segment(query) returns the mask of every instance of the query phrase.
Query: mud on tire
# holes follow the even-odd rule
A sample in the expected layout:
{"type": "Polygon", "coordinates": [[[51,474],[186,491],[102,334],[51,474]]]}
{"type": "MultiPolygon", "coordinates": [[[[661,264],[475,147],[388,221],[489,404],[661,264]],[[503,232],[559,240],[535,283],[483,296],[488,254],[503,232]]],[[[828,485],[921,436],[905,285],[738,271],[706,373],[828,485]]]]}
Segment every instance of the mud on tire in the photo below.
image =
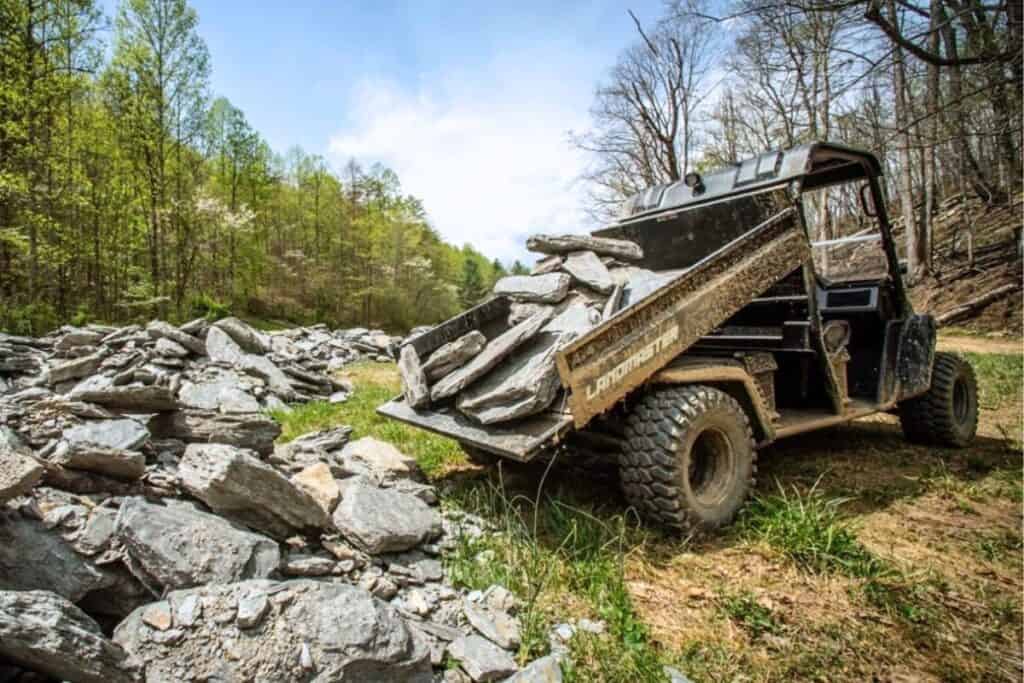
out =
{"type": "Polygon", "coordinates": [[[934,359],[931,388],[924,394],[899,404],[900,421],[906,438],[916,443],[964,448],[973,440],[977,429],[978,417],[977,384],[973,368],[965,359],[955,354],[938,352],[934,359]]]}
{"type": "Polygon", "coordinates": [[[723,391],[703,385],[659,388],[644,395],[634,407],[626,421],[625,442],[619,466],[623,490],[629,503],[648,519],[675,529],[701,532],[713,530],[729,523],[745,500],[753,484],[756,471],[756,452],[748,418],[738,402],[723,391]]]}

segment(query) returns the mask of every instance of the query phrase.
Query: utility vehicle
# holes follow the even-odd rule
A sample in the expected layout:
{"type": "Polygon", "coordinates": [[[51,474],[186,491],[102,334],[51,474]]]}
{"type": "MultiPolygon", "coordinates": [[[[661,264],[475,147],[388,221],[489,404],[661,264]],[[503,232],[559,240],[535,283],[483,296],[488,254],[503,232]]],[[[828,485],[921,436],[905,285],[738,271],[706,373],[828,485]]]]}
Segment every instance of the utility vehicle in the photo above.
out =
{"type": "MultiPolygon", "coordinates": [[[[656,287],[563,349],[556,358],[564,393],[547,412],[519,421],[487,427],[474,423],[449,405],[413,411],[400,397],[380,407],[381,414],[457,439],[474,459],[498,456],[524,461],[563,452],[594,451],[617,460],[626,499],[649,519],[679,529],[706,531],[730,522],[755,482],[757,450],[782,438],[887,411],[897,413],[908,440],[961,448],[975,437],[978,415],[976,380],[971,366],[959,356],[935,352],[936,326],[931,315],[915,313],[909,301],[880,182],[883,167],[872,153],[821,142],[764,154],[706,174],[689,173],[683,181],[650,188],[627,201],[617,222],[593,234],[635,241],[644,249],[643,267],[666,275],[656,287]]],[[[510,302],[498,296],[409,341],[421,357],[471,329],[482,329],[488,338],[505,328],[510,302]]]]}

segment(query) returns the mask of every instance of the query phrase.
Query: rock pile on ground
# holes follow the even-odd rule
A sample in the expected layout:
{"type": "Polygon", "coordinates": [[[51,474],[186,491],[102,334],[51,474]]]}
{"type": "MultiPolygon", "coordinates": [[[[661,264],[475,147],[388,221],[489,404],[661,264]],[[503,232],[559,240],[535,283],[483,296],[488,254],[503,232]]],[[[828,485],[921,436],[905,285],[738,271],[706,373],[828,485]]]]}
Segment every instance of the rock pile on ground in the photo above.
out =
{"type": "Polygon", "coordinates": [[[421,357],[409,343],[402,346],[399,363],[406,402],[413,408],[426,408],[453,399],[457,409],[474,421],[486,425],[509,422],[542,412],[555,402],[561,390],[555,354],[583,334],[658,288],[676,273],[657,273],[629,264],[643,258],[640,246],[630,241],[579,235],[552,236],[540,235],[529,238],[527,248],[546,255],[535,266],[531,275],[504,277],[495,284],[493,294],[510,300],[510,312],[505,327],[487,337],[482,330],[473,330],[421,357]]]}
{"type": "Polygon", "coordinates": [[[474,594],[455,589],[446,579],[441,554],[462,536],[483,534],[483,521],[454,511],[441,513],[435,488],[425,483],[413,458],[372,437],[352,441],[347,427],[309,434],[285,444],[274,443],[280,429],[264,410],[313,397],[324,399],[347,389],[321,373],[340,357],[392,354],[394,339],[314,330],[266,336],[235,320],[210,325],[66,329],[41,341],[4,337],[20,361],[6,365],[0,405],[0,681],[30,671],[67,681],[424,681],[561,680],[548,658],[521,670],[513,656],[521,639],[517,600],[499,585],[474,594]],[[335,339],[342,353],[321,349],[335,339]]]}

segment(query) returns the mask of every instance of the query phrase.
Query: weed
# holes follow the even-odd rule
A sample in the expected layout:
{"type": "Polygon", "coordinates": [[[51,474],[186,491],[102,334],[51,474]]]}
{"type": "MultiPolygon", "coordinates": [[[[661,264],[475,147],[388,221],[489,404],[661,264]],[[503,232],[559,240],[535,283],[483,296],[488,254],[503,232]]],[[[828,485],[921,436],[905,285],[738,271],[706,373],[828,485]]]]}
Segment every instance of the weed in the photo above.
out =
{"type": "Polygon", "coordinates": [[[743,538],[765,542],[797,563],[801,568],[817,573],[836,572],[852,577],[867,578],[888,574],[891,569],[862,545],[839,509],[849,498],[827,498],[817,489],[817,482],[808,492],[802,493],[795,489],[789,494],[779,485],[779,495],[758,497],[742,511],[737,523],[737,533],[743,538]]]}
{"type": "Polygon", "coordinates": [[[720,597],[717,603],[719,611],[746,631],[753,641],[767,633],[775,634],[781,631],[781,625],[777,622],[771,609],[760,604],[751,593],[745,591],[732,594],[727,593],[720,597]]]}
{"type": "Polygon", "coordinates": [[[966,353],[974,369],[978,380],[979,402],[982,408],[995,410],[1005,405],[1019,404],[1024,382],[1024,355],[1012,354],[966,353]]]}
{"type": "Polygon", "coordinates": [[[447,570],[455,585],[479,589],[499,582],[526,602],[521,614],[524,634],[520,654],[521,661],[543,653],[547,648],[546,635],[555,617],[563,617],[569,603],[583,603],[608,625],[605,634],[578,633],[570,643],[571,662],[566,667],[566,681],[642,681],[662,679],[660,656],[651,643],[649,631],[636,615],[624,576],[625,557],[645,541],[646,535],[631,518],[621,514],[607,516],[540,494],[534,499],[521,495],[509,496],[501,479],[497,482],[485,481],[452,492],[444,502],[487,518],[495,527],[494,531],[475,538],[460,537],[454,551],[446,559],[447,570]]]}
{"type": "Polygon", "coordinates": [[[929,597],[931,586],[928,582],[920,582],[902,578],[898,579],[872,579],[864,583],[862,590],[869,604],[883,612],[906,623],[926,625],[932,622],[937,614],[934,607],[930,605],[929,597]]]}
{"type": "Polygon", "coordinates": [[[1004,561],[1008,559],[1016,560],[1021,556],[1022,538],[1006,529],[1002,534],[981,537],[975,541],[975,548],[979,556],[990,562],[1004,561]]]}

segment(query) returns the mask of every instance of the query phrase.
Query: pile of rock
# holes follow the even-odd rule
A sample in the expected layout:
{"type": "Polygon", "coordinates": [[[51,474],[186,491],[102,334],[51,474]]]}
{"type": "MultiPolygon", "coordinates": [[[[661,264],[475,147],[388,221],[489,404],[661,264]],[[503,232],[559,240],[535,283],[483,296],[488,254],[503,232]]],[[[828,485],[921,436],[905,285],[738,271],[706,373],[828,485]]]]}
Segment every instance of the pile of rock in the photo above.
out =
{"type": "Polygon", "coordinates": [[[534,267],[531,275],[504,277],[495,284],[493,295],[507,297],[511,303],[506,328],[488,338],[482,330],[472,330],[421,359],[411,344],[402,345],[399,363],[406,401],[412,408],[423,408],[452,399],[459,411],[482,425],[517,420],[546,410],[557,398],[561,388],[555,360],[557,352],[601,322],[641,299],[672,277],[675,273],[658,273],[626,263],[644,258],[640,246],[630,241],[578,235],[552,236],[540,235],[529,238],[527,248],[546,255],[534,267]]]}
{"type": "MultiPolygon", "coordinates": [[[[0,395],[0,680],[18,679],[26,670],[69,681],[332,680],[417,682],[502,680],[520,671],[512,655],[520,639],[516,600],[501,587],[469,595],[446,582],[441,556],[460,536],[484,533],[482,520],[439,511],[435,489],[423,481],[414,460],[385,443],[369,438],[352,441],[345,426],[275,445],[280,429],[264,409],[348,390],[316,369],[340,356],[320,348],[323,330],[265,336],[235,320],[206,325],[66,329],[42,341],[4,337],[6,380],[0,395]]],[[[362,356],[391,354],[395,340],[361,331],[342,341],[362,356]]],[[[534,680],[544,660],[518,674],[534,680]]]]}

